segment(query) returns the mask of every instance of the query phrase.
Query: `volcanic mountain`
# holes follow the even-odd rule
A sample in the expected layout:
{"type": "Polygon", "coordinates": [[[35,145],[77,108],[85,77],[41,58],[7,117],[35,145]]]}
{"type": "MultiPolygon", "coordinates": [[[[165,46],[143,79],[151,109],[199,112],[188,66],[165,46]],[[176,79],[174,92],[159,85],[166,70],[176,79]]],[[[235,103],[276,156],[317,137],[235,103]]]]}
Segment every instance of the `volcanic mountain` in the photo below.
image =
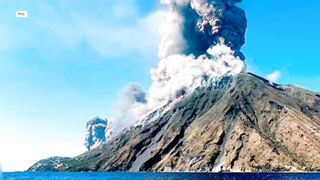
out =
{"type": "Polygon", "coordinates": [[[113,123],[124,124],[131,126],[103,144],[85,153],[74,158],[60,160],[56,157],[38,162],[28,170],[33,171],[43,170],[58,171],[172,171],[210,172],[225,171],[320,171],[320,95],[316,93],[293,86],[282,86],[268,81],[253,74],[246,73],[245,56],[240,50],[245,41],[245,34],[247,26],[246,12],[236,5],[242,0],[160,0],[167,8],[167,19],[160,29],[161,41],[159,47],[159,54],[160,60],[157,68],[151,70],[152,83],[147,98],[140,88],[129,88],[127,101],[121,102],[127,105],[120,117],[113,123]],[[40,168],[45,164],[47,168],[40,168]]]}
{"type": "MultiPolygon", "coordinates": [[[[175,102],[168,108],[163,109],[159,112],[154,112],[147,117],[145,125],[133,127],[125,130],[105,144],[74,158],[65,161],[53,170],[58,171],[175,171],[209,172],[216,171],[243,171],[248,172],[255,171],[320,171],[320,95],[316,93],[294,86],[282,86],[268,81],[251,73],[242,73],[237,76],[231,77],[224,77],[211,86],[196,88],[193,93],[187,94],[175,102]]],[[[42,170],[38,168],[29,168],[33,171],[42,170]]]]}

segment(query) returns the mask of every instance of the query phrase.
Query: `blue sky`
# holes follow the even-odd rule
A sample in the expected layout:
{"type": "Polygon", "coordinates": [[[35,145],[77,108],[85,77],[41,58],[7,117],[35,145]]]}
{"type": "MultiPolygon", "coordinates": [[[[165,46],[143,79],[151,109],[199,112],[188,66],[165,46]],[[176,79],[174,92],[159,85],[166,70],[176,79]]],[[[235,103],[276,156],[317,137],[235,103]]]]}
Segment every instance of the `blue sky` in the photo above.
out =
{"type": "MultiPolygon", "coordinates": [[[[0,161],[5,171],[23,170],[39,159],[55,155],[64,156],[74,156],[84,151],[83,141],[85,136],[85,124],[92,116],[111,117],[115,114],[114,105],[118,97],[119,90],[130,82],[139,82],[146,90],[150,85],[149,69],[157,65],[157,47],[159,40],[157,28],[163,16],[158,11],[160,7],[157,0],[121,0],[117,1],[107,0],[70,0],[66,1],[44,0],[2,0],[0,4],[0,134],[0,161]],[[14,13],[18,10],[25,10],[29,11],[29,17],[25,19],[16,18],[14,13]]],[[[247,57],[248,69],[264,77],[275,71],[279,71],[281,75],[278,82],[285,84],[295,84],[316,91],[320,91],[319,55],[320,29],[320,2],[316,0],[310,0],[306,2],[294,0],[270,0],[252,1],[246,0],[240,5],[246,10],[249,23],[247,35],[247,42],[243,50],[247,57]]]]}
{"type": "Polygon", "coordinates": [[[249,23],[247,34],[247,39],[244,51],[247,57],[247,62],[249,65],[249,69],[258,74],[264,76],[273,71],[278,70],[281,72],[280,83],[298,85],[316,91],[320,91],[320,72],[319,70],[320,58],[318,54],[319,50],[320,28],[320,2],[316,0],[311,0],[307,2],[295,0],[269,0],[253,1],[245,0],[241,6],[246,10],[249,23]]]}

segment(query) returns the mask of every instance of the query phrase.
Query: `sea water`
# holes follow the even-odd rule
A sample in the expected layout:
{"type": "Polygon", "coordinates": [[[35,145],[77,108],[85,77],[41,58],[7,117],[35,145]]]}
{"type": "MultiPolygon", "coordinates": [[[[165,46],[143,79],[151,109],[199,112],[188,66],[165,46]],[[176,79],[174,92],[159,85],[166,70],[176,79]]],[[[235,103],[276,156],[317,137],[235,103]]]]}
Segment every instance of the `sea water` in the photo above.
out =
{"type": "Polygon", "coordinates": [[[179,179],[188,180],[201,180],[210,179],[243,180],[295,180],[299,179],[314,180],[320,180],[320,174],[314,173],[116,173],[118,172],[110,173],[65,173],[43,172],[16,172],[14,173],[3,173],[4,180],[27,180],[31,179],[40,180],[57,180],[61,179],[70,180],[104,180],[102,179],[110,180],[108,179],[117,180],[158,180],[162,179],[171,180],[181,180],[179,179]]]}
{"type": "Polygon", "coordinates": [[[1,163],[0,165],[0,180],[3,180],[2,169],[1,163]]]}

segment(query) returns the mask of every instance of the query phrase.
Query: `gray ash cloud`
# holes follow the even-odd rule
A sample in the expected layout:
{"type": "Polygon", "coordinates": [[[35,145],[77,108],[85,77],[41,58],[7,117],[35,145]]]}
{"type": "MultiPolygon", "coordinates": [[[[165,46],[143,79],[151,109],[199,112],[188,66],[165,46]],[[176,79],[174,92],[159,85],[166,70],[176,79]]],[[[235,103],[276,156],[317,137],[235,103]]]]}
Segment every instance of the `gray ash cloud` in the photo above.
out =
{"type": "Polygon", "coordinates": [[[193,54],[197,56],[204,54],[206,54],[207,49],[218,44],[223,44],[231,48],[235,52],[235,56],[239,56],[243,61],[245,57],[240,50],[245,41],[245,34],[247,26],[247,21],[245,11],[235,5],[237,2],[241,2],[241,0],[161,0],[162,3],[168,6],[171,13],[171,23],[168,23],[164,29],[173,29],[163,34],[171,37],[165,38],[161,42],[159,55],[163,58],[177,53],[184,54],[193,54]],[[178,36],[170,36],[171,31],[181,33],[180,37],[178,36]],[[168,41],[168,39],[174,39],[175,43],[168,41]]]}
{"type": "Polygon", "coordinates": [[[102,119],[98,117],[94,117],[89,121],[87,122],[86,127],[87,134],[85,139],[85,143],[84,144],[88,150],[90,150],[104,143],[110,138],[109,135],[110,132],[109,123],[107,119],[102,119]]]}

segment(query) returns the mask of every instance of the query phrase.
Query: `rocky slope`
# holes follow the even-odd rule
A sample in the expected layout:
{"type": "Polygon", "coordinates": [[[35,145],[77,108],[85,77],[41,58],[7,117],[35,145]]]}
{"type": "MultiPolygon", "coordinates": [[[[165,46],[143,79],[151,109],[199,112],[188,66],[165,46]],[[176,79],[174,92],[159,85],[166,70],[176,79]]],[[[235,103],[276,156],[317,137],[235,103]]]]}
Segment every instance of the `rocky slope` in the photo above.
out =
{"type": "Polygon", "coordinates": [[[207,88],[199,88],[193,93],[185,97],[177,103],[160,117],[145,126],[135,127],[124,131],[107,143],[70,160],[64,165],[59,167],[59,171],[194,171],[198,172],[219,171],[320,171],[320,95],[294,86],[286,86],[272,85],[267,81],[255,75],[243,73],[234,79],[225,78],[220,84],[207,88]]]}
{"type": "Polygon", "coordinates": [[[47,159],[41,160],[39,161],[29,168],[27,171],[53,171],[51,172],[59,171],[62,166],[64,166],[71,161],[71,158],[67,157],[52,157],[47,159]]]}

